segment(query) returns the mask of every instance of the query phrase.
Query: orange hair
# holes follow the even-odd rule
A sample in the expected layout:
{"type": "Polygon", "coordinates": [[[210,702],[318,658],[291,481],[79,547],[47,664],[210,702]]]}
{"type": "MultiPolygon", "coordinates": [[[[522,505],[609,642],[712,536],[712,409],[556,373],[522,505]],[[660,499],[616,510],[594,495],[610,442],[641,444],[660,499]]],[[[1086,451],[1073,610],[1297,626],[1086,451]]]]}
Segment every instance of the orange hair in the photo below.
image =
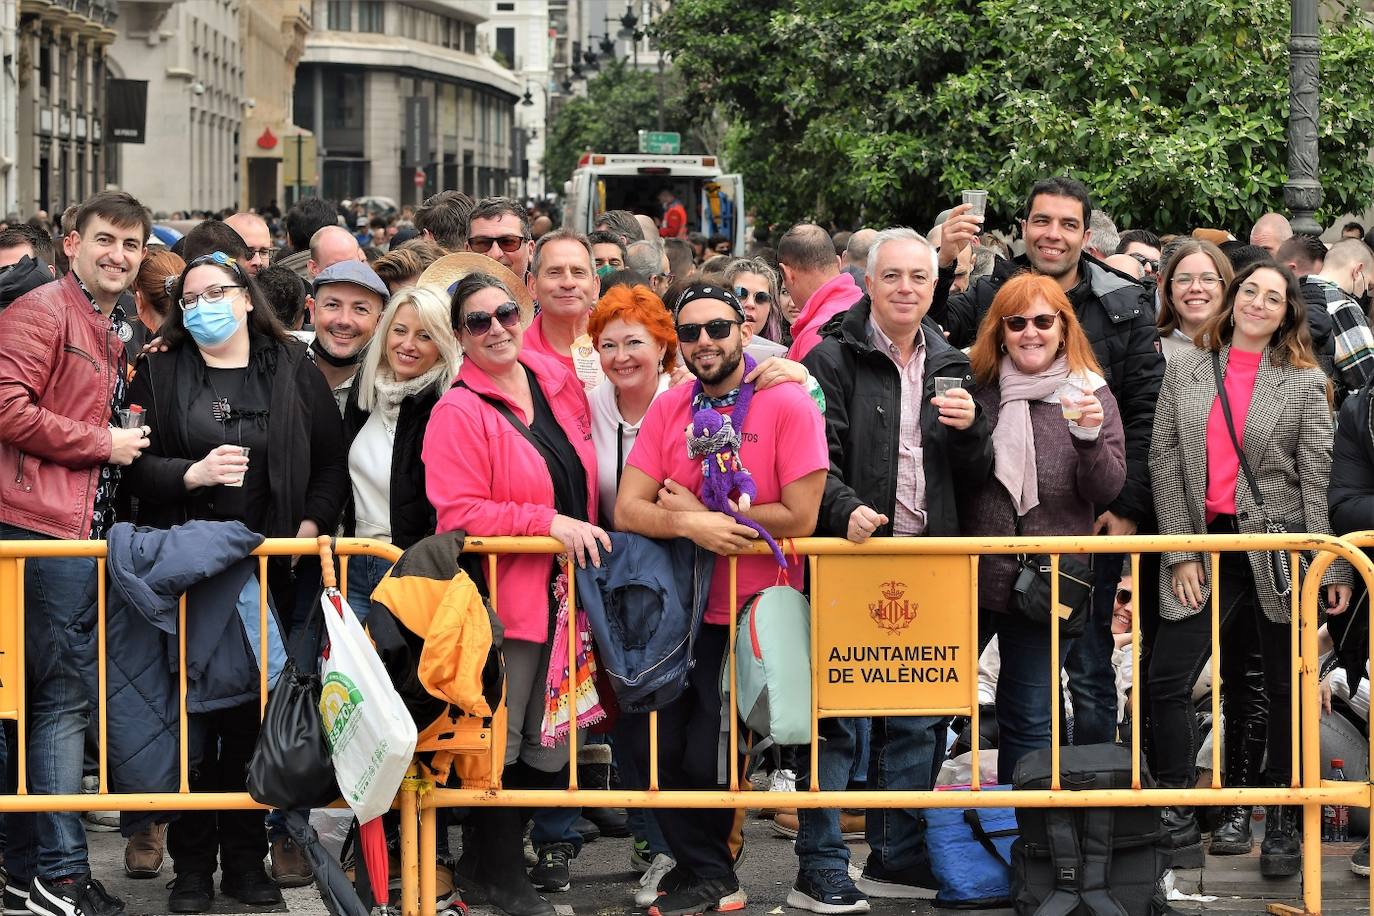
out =
{"type": "Polygon", "coordinates": [[[629,286],[621,284],[611,288],[601,298],[591,313],[588,324],[588,332],[599,348],[601,335],[607,324],[616,319],[643,325],[654,340],[664,347],[663,372],[672,372],[676,365],[677,343],[676,330],[669,311],[660,298],[644,285],[629,286]]]}
{"type": "Polygon", "coordinates": [[[1101,369],[1067,296],[1055,280],[1045,275],[1023,272],[1006,281],[996,295],[982,322],[969,355],[973,375],[978,382],[989,385],[998,379],[1004,341],[1005,317],[1022,314],[1041,299],[1061,316],[1063,349],[1070,373],[1091,372],[1101,374],[1101,369]]]}

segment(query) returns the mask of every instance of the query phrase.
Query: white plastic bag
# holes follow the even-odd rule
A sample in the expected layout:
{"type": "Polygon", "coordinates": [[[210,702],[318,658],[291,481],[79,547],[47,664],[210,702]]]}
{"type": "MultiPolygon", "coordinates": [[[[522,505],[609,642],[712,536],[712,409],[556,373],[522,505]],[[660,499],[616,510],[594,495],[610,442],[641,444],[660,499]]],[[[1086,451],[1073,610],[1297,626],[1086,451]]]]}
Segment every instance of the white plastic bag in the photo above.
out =
{"type": "Polygon", "coordinates": [[[319,707],[339,789],[360,823],[367,823],[389,809],[412,758],[417,740],[417,729],[371,643],[346,601],[327,593],[321,596],[330,644],[328,654],[321,664],[322,687],[319,707]]]}

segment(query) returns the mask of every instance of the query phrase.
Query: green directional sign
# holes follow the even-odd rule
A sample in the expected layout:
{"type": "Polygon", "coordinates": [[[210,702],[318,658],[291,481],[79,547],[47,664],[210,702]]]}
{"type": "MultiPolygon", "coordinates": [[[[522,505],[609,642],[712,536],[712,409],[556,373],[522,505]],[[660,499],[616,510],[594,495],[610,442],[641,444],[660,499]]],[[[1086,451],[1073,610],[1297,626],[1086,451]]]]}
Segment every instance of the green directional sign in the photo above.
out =
{"type": "Polygon", "coordinates": [[[679,132],[671,132],[638,130],[639,152],[643,153],[664,154],[680,154],[681,140],[679,132]]]}

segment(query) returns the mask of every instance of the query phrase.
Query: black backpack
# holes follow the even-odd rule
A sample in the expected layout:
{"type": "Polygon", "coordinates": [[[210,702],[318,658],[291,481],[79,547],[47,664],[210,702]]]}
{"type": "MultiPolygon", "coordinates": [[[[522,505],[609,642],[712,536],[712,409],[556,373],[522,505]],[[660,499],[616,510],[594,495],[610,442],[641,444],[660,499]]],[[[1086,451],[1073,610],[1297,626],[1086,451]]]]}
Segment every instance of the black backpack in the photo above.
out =
{"type": "MultiPolygon", "coordinates": [[[[1109,807],[1100,808],[1016,808],[1020,837],[1013,847],[1011,894],[1017,916],[1159,916],[1176,912],[1169,907],[1160,881],[1169,865],[1168,836],[1162,826],[1160,807],[1109,807]]],[[[1111,743],[1087,746],[1061,748],[1061,787],[1066,790],[1131,788],[1131,750],[1111,743]]],[[[1051,749],[1045,748],[1022,757],[1015,770],[1014,783],[1016,789],[1049,789],[1051,781],[1051,749]]],[[[1141,778],[1144,788],[1155,787],[1142,762],[1141,778]]]]}

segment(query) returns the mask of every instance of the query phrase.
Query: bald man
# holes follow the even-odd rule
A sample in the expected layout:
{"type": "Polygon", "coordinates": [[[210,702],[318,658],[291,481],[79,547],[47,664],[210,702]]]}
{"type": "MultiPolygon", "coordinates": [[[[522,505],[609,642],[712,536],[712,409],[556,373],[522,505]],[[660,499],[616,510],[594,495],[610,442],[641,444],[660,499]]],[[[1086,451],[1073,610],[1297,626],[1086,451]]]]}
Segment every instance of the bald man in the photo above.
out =
{"type": "Polygon", "coordinates": [[[310,258],[307,267],[312,280],[328,267],[343,261],[352,260],[366,263],[365,256],[353,235],[342,227],[337,225],[320,228],[310,239],[310,258]]]}
{"type": "Polygon", "coordinates": [[[236,231],[243,240],[251,256],[247,265],[249,275],[256,277],[263,268],[269,266],[274,249],[272,244],[270,230],[263,218],[255,214],[247,212],[238,212],[224,219],[225,224],[236,231]]]}
{"type": "Polygon", "coordinates": [[[644,234],[644,239],[651,240],[658,238],[657,223],[653,218],[643,214],[635,214],[634,218],[639,224],[644,234]]]}
{"type": "MultiPolygon", "coordinates": [[[[970,283],[975,254],[975,249],[973,245],[969,245],[960,250],[956,257],[954,280],[950,287],[951,293],[966,291],[970,283]]],[[[927,240],[938,249],[941,243],[943,223],[933,227],[927,235],[927,240]]]]}
{"type": "Polygon", "coordinates": [[[1287,219],[1281,214],[1270,212],[1261,216],[1252,229],[1250,235],[1250,244],[1263,248],[1269,253],[1271,257],[1275,256],[1280,245],[1293,235],[1293,231],[1287,219]]]}

